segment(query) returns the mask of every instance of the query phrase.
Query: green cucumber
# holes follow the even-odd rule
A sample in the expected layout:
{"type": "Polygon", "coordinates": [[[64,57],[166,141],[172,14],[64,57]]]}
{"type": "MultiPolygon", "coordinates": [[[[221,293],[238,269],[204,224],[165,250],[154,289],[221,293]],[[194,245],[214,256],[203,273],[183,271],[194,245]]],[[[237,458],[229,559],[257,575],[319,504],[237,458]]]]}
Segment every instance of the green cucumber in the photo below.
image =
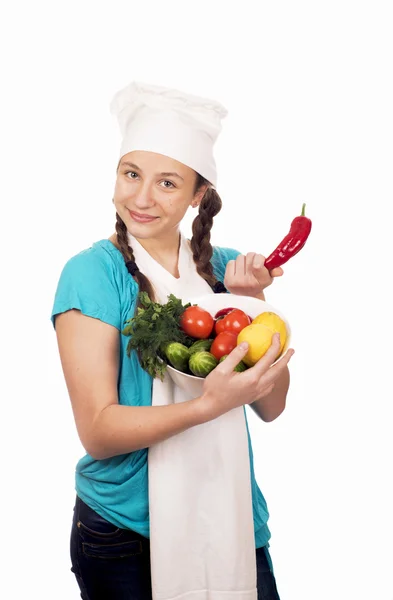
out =
{"type": "Polygon", "coordinates": [[[165,354],[169,361],[172,366],[176,369],[182,372],[187,372],[190,355],[189,349],[184,345],[180,343],[176,342],[171,342],[166,346],[165,350],[165,354]]]}
{"type": "Polygon", "coordinates": [[[217,366],[218,360],[210,353],[206,351],[198,351],[191,355],[189,362],[189,367],[191,371],[195,376],[204,378],[217,366]]]}

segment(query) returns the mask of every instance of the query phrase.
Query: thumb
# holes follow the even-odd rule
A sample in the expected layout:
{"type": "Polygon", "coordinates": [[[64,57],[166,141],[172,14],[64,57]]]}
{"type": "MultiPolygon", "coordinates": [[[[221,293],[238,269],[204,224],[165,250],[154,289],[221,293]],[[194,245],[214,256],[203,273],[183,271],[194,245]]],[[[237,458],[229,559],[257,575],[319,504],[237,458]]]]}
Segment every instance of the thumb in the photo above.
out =
{"type": "Polygon", "coordinates": [[[248,342],[243,342],[237,346],[229,353],[225,359],[216,369],[219,368],[222,372],[230,374],[234,371],[235,367],[239,364],[247,353],[249,346],[248,342]]]}
{"type": "Polygon", "coordinates": [[[284,273],[283,269],[281,267],[277,267],[273,269],[270,272],[271,277],[281,277],[284,273]]]}

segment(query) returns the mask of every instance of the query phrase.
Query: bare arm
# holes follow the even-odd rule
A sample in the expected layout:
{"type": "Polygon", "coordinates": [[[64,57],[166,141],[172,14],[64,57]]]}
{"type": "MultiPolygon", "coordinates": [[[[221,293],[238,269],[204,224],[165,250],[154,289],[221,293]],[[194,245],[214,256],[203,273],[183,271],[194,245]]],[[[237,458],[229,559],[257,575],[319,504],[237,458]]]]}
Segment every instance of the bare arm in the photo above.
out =
{"type": "MultiPolygon", "coordinates": [[[[287,366],[276,381],[273,390],[266,396],[250,405],[258,416],[265,422],[270,422],[276,419],[285,410],[286,402],[286,398],[288,393],[290,382],[290,374],[287,366]]],[[[264,293],[263,291],[255,295],[255,297],[266,302],[264,293]]]]}
{"type": "MultiPolygon", "coordinates": [[[[283,269],[280,267],[273,269],[269,272],[265,265],[265,257],[254,252],[249,252],[246,256],[239,254],[235,260],[228,261],[225,274],[224,283],[228,291],[235,294],[244,295],[256,298],[266,302],[264,291],[272,282],[275,277],[279,277],[283,275],[283,269]]],[[[250,404],[257,415],[266,422],[274,421],[285,409],[287,395],[290,382],[290,376],[288,368],[285,366],[280,372],[275,380],[273,389],[267,394],[250,404]]]]}
{"type": "MultiPolygon", "coordinates": [[[[96,319],[88,317],[76,310],[71,310],[56,316],[56,327],[60,356],[78,433],[85,450],[94,458],[100,460],[151,446],[196,425],[212,420],[234,408],[257,401],[269,396],[293,354],[291,348],[276,364],[272,366],[279,349],[279,339],[274,335],[271,347],[255,366],[242,373],[235,373],[234,368],[244,357],[248,348],[247,344],[240,344],[205,378],[203,395],[187,402],[161,407],[132,407],[119,405],[117,388],[119,361],[119,330],[96,319]]],[[[270,417],[264,404],[264,415],[270,417]]]]}
{"type": "Polygon", "coordinates": [[[99,460],[145,448],[170,437],[202,422],[199,406],[197,400],[161,407],[132,407],[120,405],[118,401],[117,385],[119,362],[119,330],[96,319],[88,317],[76,310],[71,310],[56,317],[56,330],[61,362],[71,402],[78,434],[85,449],[92,457],[99,460]]]}
{"type": "Polygon", "coordinates": [[[287,366],[280,374],[275,383],[273,390],[267,395],[254,403],[250,404],[251,407],[258,416],[265,422],[270,422],[274,420],[284,411],[286,404],[286,399],[290,383],[290,373],[287,366]]]}

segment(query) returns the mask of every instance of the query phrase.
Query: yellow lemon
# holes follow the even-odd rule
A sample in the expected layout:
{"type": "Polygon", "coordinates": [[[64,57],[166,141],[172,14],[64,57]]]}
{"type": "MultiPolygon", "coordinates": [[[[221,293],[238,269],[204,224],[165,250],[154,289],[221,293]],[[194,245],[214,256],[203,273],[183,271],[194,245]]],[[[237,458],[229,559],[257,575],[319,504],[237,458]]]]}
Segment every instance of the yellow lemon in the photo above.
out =
{"type": "Polygon", "coordinates": [[[262,324],[268,327],[275,333],[280,333],[280,354],[282,353],[287,337],[287,329],[284,320],[275,313],[270,311],[266,311],[258,315],[252,322],[252,324],[262,324]]]}
{"type": "Polygon", "coordinates": [[[238,345],[243,342],[247,342],[249,346],[248,352],[242,360],[249,367],[253,366],[268,350],[271,344],[274,332],[268,327],[262,324],[254,324],[252,323],[241,331],[238,336],[237,341],[238,345]]]}

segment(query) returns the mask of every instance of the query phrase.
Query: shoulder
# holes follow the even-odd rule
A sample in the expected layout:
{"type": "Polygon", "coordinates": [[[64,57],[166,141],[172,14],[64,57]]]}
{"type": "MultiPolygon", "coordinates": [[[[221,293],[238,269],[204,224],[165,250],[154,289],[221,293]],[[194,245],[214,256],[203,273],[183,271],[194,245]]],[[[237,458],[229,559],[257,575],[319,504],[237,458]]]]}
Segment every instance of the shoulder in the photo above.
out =
{"type": "Polygon", "coordinates": [[[89,316],[95,316],[105,321],[120,327],[119,322],[120,309],[122,301],[125,296],[129,297],[131,292],[137,287],[135,281],[130,276],[125,266],[124,260],[118,249],[108,240],[100,240],[89,247],[72,256],[65,264],[61,272],[57,286],[52,314],[53,324],[55,315],[75,307],[89,316]]]}
{"type": "Polygon", "coordinates": [[[230,260],[234,260],[241,252],[235,249],[225,247],[213,246],[213,253],[211,261],[216,276],[219,280],[223,281],[227,264],[230,260]]]}
{"type": "Polygon", "coordinates": [[[212,260],[219,260],[223,262],[227,262],[236,258],[241,252],[235,249],[231,248],[215,246],[213,246],[213,255],[212,260]]]}
{"type": "Polygon", "coordinates": [[[77,277],[106,276],[113,277],[116,273],[124,264],[123,258],[115,246],[108,240],[104,239],[94,243],[89,247],[79,252],[68,260],[65,264],[62,271],[62,275],[67,274],[77,277]]]}

